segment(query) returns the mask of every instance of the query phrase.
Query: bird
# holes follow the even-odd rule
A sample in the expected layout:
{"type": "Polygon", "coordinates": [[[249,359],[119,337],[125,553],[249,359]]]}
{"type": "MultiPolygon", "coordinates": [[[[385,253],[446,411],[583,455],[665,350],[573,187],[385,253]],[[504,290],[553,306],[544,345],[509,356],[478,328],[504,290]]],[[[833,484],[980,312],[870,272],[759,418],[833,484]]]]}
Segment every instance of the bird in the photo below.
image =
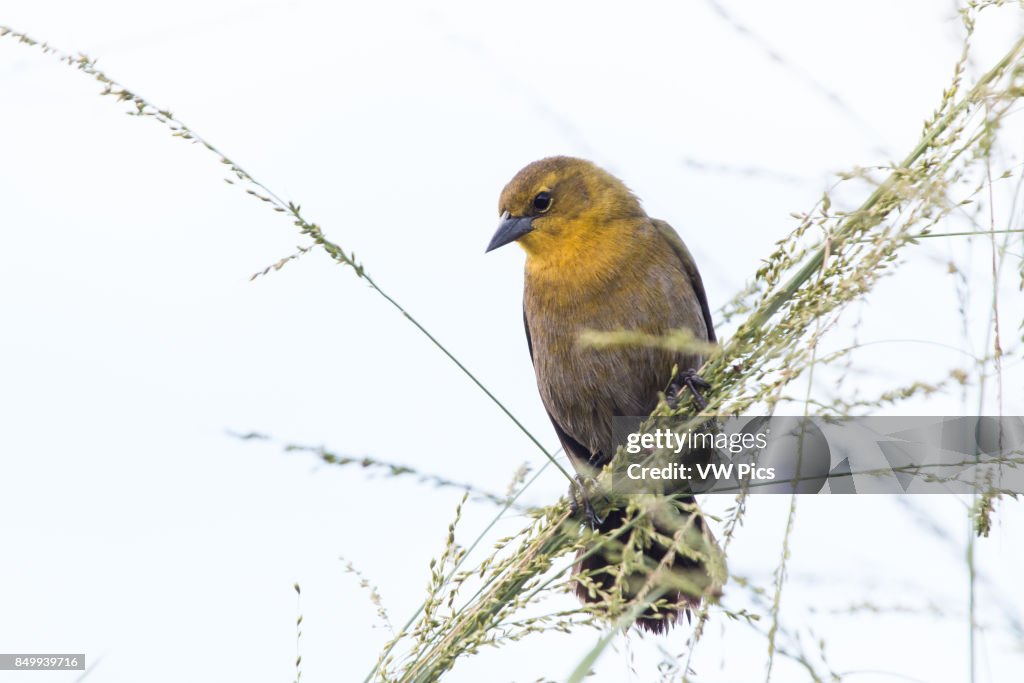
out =
{"type": "MultiPolygon", "coordinates": [[[[619,179],[589,160],[555,155],[526,165],[506,184],[499,197],[500,223],[485,251],[489,252],[514,241],[526,252],[523,311],[527,342],[541,399],[560,442],[582,483],[569,492],[582,497],[591,526],[604,535],[624,524],[626,512],[621,506],[599,519],[588,502],[585,482],[614,456],[613,418],[621,416],[648,416],[658,405],[667,388],[674,395],[688,387],[702,403],[701,390],[709,388],[697,373],[705,359],[698,353],[634,346],[598,348],[578,342],[583,331],[633,330],[658,335],[685,328],[701,342],[717,342],[705,289],[692,254],[670,224],[648,216],[636,195],[619,179]]],[[[574,575],[591,577],[590,585],[577,577],[576,593],[585,604],[602,601],[594,586],[609,592],[615,584],[613,567],[621,560],[613,550],[588,553],[586,547],[578,553],[574,575]]],[[[635,623],[646,631],[662,633],[700,603],[700,596],[671,592],[665,606],[647,606],[635,623]]],[[[670,548],[654,540],[642,552],[648,561],[662,562],[670,548]]],[[[672,570],[701,570],[699,561],[678,552],[672,559],[672,570]]],[[[626,576],[625,598],[633,598],[645,576],[626,576]]],[[[691,526],[707,539],[711,536],[702,517],[692,513],[691,526]]],[[[658,529],[671,538],[672,529],[658,529]]]]}

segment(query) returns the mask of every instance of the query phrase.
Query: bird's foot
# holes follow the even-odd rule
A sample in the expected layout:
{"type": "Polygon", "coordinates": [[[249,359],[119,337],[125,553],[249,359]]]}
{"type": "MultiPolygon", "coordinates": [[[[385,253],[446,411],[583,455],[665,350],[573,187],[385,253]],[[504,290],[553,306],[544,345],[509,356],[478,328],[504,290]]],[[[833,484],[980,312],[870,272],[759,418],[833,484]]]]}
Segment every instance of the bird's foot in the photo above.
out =
{"type": "Polygon", "coordinates": [[[668,405],[675,410],[684,389],[688,389],[693,395],[698,407],[702,410],[707,407],[707,402],[704,398],[702,392],[711,388],[710,384],[700,376],[695,369],[690,368],[679,373],[670,385],[667,400],[668,405]]]}
{"type": "Polygon", "coordinates": [[[577,474],[574,482],[570,485],[569,498],[571,515],[575,517],[582,511],[584,519],[593,530],[597,530],[605,519],[600,517],[594,509],[590,499],[590,492],[596,488],[596,481],[593,477],[577,474]]]}

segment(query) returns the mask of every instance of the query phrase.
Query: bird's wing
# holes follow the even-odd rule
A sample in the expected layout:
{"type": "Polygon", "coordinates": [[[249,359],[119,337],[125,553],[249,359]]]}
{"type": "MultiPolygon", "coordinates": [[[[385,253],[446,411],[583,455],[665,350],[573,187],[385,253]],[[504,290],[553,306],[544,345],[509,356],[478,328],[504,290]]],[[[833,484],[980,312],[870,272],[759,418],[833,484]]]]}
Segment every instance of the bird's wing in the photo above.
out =
{"type": "MultiPolygon", "coordinates": [[[[586,466],[603,466],[604,455],[600,453],[594,454],[565,431],[552,414],[545,409],[560,441],[566,453],[570,458],[575,468],[579,472],[586,471],[586,466]]],[[[523,320],[531,362],[534,363],[532,341],[528,321],[524,309],[523,320]]]]}
{"type": "Polygon", "coordinates": [[[667,222],[653,218],[651,222],[671,246],[673,250],[679,258],[684,270],[699,301],[708,334],[708,341],[717,342],[711,314],[702,280],[693,258],[680,236],[667,222]]]}

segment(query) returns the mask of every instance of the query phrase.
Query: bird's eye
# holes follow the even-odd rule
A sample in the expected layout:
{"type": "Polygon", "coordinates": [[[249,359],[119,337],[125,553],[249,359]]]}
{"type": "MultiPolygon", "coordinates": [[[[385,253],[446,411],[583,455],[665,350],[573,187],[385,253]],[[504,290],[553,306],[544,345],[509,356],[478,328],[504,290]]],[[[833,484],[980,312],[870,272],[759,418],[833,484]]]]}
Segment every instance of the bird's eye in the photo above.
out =
{"type": "Polygon", "coordinates": [[[544,213],[550,208],[552,201],[550,193],[546,191],[540,191],[535,197],[533,201],[533,208],[539,213],[544,213]]]}

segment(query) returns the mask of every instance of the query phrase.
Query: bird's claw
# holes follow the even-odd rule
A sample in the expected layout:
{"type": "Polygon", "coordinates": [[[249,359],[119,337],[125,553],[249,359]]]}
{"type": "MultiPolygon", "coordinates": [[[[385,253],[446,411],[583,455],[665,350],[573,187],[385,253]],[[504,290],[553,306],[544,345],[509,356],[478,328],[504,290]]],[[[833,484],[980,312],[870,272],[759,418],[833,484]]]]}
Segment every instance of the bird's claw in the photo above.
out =
{"type": "Polygon", "coordinates": [[[668,399],[669,406],[674,409],[677,405],[684,387],[692,393],[695,401],[701,410],[707,407],[707,402],[703,396],[702,392],[711,388],[711,384],[701,377],[695,369],[689,368],[678,374],[671,384],[668,399]]]}
{"type": "Polygon", "coordinates": [[[569,499],[571,515],[576,517],[582,509],[584,519],[593,530],[597,530],[605,520],[595,512],[588,492],[595,487],[596,481],[593,477],[588,477],[578,474],[570,487],[569,499]]]}

